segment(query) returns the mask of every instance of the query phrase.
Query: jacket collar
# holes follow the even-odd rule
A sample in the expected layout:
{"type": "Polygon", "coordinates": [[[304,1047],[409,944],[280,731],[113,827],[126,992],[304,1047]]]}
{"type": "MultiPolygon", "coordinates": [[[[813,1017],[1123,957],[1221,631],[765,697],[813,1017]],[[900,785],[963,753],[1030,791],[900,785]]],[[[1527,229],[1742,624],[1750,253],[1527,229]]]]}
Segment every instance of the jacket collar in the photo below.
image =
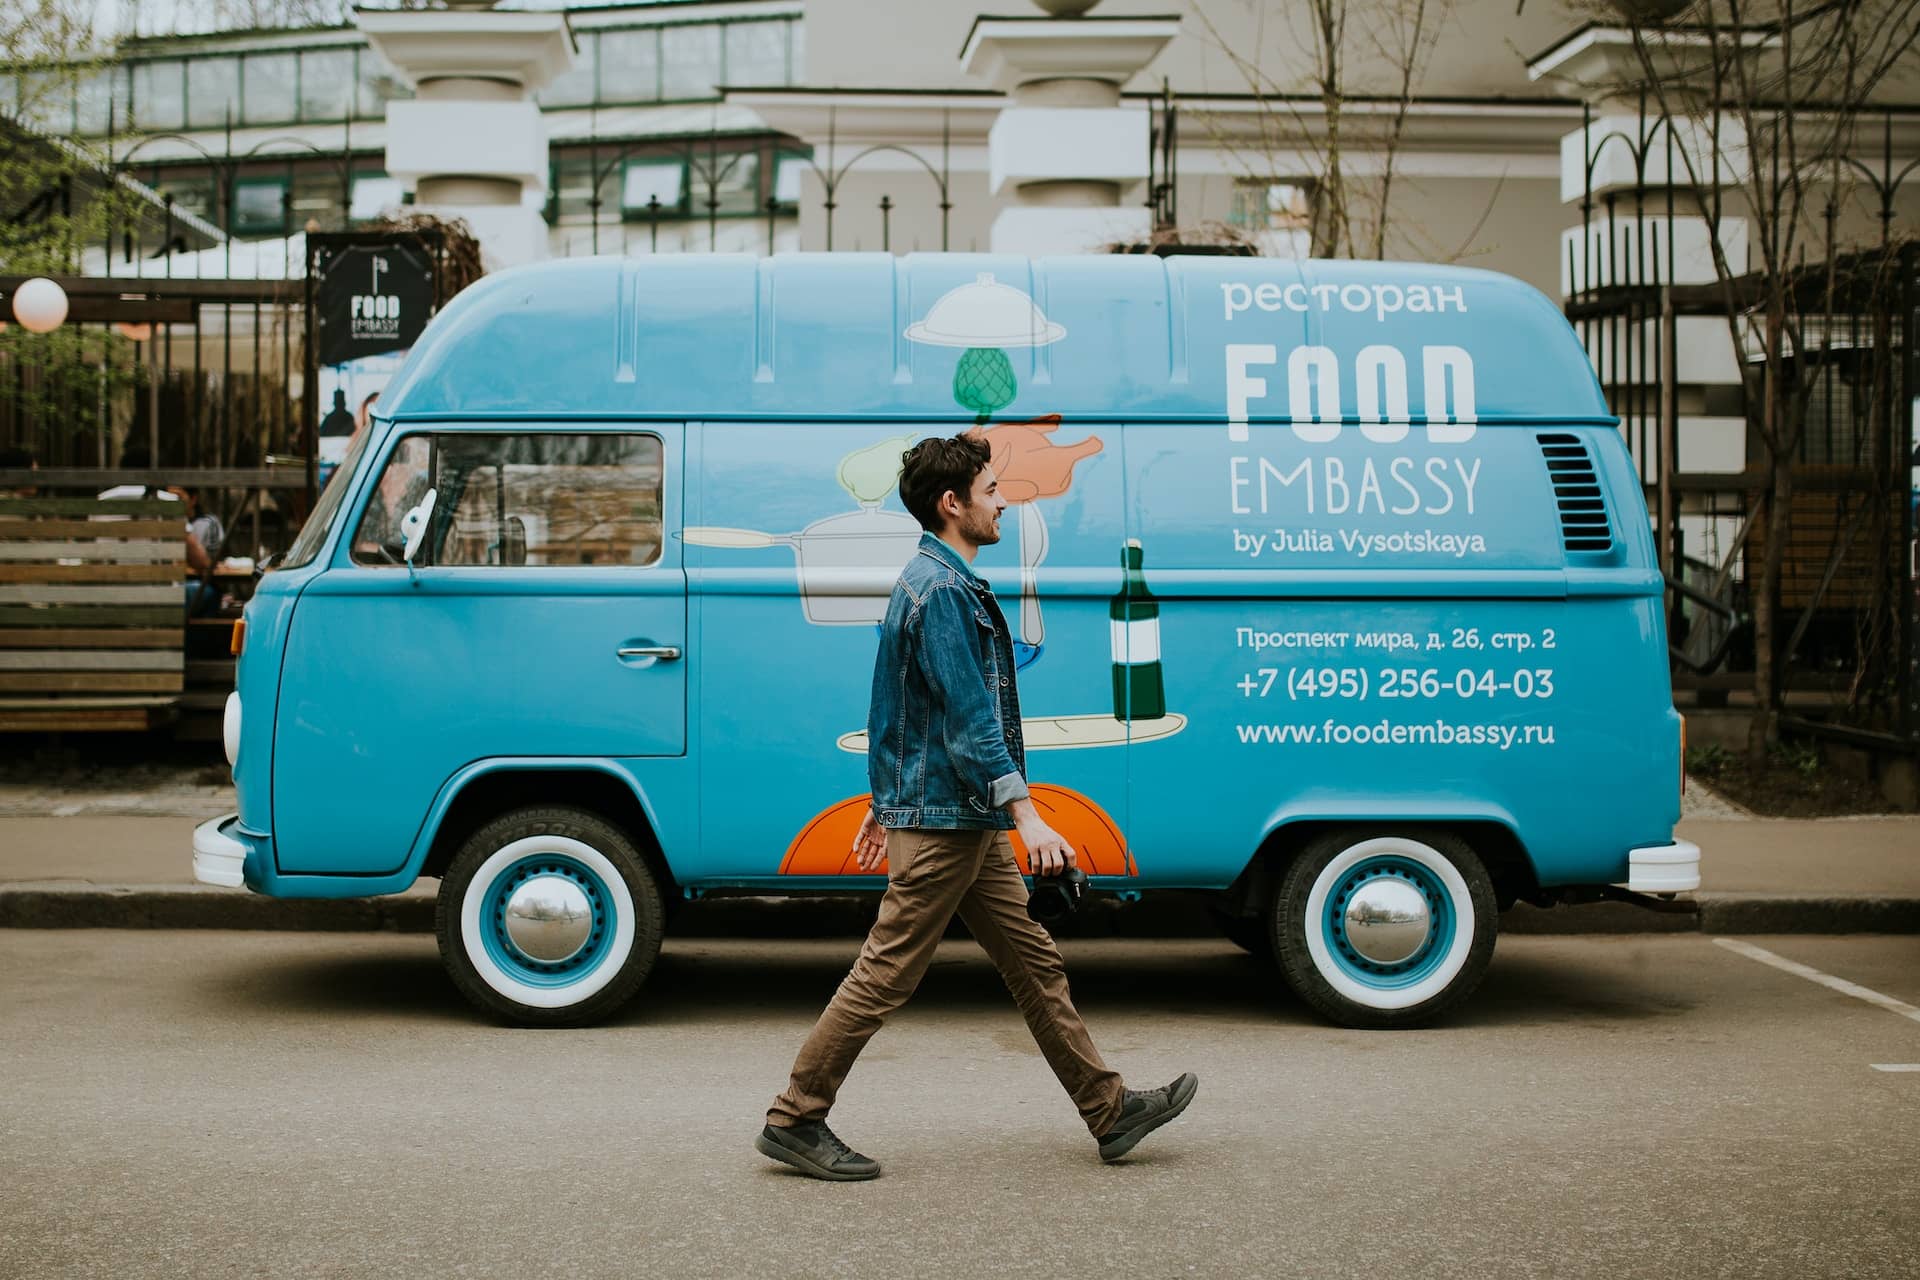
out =
{"type": "Polygon", "coordinates": [[[923,531],[918,549],[921,554],[925,554],[957,571],[967,580],[975,582],[980,580],[962,556],[932,532],[923,531]]]}

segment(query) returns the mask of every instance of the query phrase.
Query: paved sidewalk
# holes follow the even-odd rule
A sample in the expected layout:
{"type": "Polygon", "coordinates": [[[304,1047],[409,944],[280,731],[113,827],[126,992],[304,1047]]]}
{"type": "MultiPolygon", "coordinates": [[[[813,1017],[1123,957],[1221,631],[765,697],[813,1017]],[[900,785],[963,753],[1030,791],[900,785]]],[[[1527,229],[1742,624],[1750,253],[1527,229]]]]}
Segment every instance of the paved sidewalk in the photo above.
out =
{"type": "MultiPolygon", "coordinates": [[[[0,925],[152,925],[256,928],[415,929],[429,927],[435,882],[425,882],[402,896],[347,902],[280,903],[243,892],[193,884],[190,835],[197,822],[232,809],[231,788],[181,785],[137,794],[38,792],[18,786],[0,787],[0,925]]],[[[1704,928],[1720,932],[1920,932],[1920,816],[1791,820],[1759,819],[1695,785],[1678,834],[1703,848],[1701,915],[1664,915],[1621,904],[1513,910],[1502,925],[1513,932],[1668,931],[1704,928]]],[[[820,900],[720,899],[687,906],[675,924],[680,931],[788,936],[862,931],[872,912],[871,897],[820,900]]],[[[1084,924],[1087,932],[1132,935],[1203,933],[1213,927],[1193,900],[1170,899],[1102,910],[1084,924]]]]}

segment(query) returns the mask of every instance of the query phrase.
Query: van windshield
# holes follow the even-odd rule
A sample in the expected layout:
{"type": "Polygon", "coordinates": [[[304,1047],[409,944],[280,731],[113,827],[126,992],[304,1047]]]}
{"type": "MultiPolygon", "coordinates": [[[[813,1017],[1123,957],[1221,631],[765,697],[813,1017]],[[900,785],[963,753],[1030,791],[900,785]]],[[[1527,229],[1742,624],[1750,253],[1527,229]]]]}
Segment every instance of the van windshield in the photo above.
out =
{"type": "Polygon", "coordinates": [[[327,484],[310,516],[284,558],[276,567],[283,569],[297,568],[309,564],[317,556],[342,505],[367,446],[372,430],[362,430],[351,443],[345,456],[327,484]]]}

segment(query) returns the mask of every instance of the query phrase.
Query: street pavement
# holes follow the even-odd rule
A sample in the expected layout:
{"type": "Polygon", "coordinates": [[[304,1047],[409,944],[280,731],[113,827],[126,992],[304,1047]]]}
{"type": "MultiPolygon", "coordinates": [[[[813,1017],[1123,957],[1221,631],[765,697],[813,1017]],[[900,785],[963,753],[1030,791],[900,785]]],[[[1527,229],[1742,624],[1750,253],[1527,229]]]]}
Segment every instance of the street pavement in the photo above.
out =
{"type": "MultiPolygon", "coordinates": [[[[190,848],[194,823],[230,807],[231,789],[204,787],[188,791],[138,797],[41,796],[0,787],[0,926],[186,927],[417,930],[431,928],[431,902],[438,881],[424,881],[404,896],[343,902],[283,902],[192,883],[190,848]]],[[[1665,931],[1678,928],[1727,932],[1920,932],[1920,816],[1795,820],[1756,819],[1712,802],[1679,823],[1678,834],[1703,848],[1700,916],[1661,915],[1619,904],[1510,911],[1501,924],[1509,932],[1665,931]]],[[[872,911],[870,902],[735,900],[693,906],[675,923],[679,930],[728,935],[863,933],[872,911]]],[[[1140,935],[1212,933],[1214,927],[1196,903],[1156,900],[1114,911],[1105,899],[1088,929],[1140,935]]]]}
{"type": "Polygon", "coordinates": [[[817,1184],[759,1157],[749,1144],[799,1042],[854,955],[855,941],[670,940],[648,988],[612,1026],[563,1033],[498,1029],[466,1009],[441,973],[431,938],[404,935],[0,929],[0,1277],[450,1276],[1419,1276],[1910,1277],[1920,1272],[1920,1073],[1876,1070],[1920,1058],[1920,937],[1654,937],[1504,938],[1480,993],[1445,1026],[1411,1033],[1331,1029],[1282,992],[1272,972],[1219,941],[1086,940],[1065,945],[1076,996],[1105,1054],[1138,1087],[1197,1070],[1199,1099],[1123,1164],[1104,1167],[977,948],[946,943],[918,997],[861,1059],[832,1118],[842,1135],[886,1166],[877,1183],[817,1184]],[[1755,955],[1859,985],[1850,995],[1755,955]]]}

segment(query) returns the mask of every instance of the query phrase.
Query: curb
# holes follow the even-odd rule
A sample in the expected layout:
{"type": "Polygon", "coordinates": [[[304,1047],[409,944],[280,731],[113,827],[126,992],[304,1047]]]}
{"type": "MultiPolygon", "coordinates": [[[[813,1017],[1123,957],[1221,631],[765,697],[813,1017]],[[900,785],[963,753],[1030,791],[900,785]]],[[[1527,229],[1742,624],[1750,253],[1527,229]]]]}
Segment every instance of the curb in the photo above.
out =
{"type": "MultiPolygon", "coordinates": [[[[424,933],[433,930],[434,898],[420,893],[348,900],[276,900],[243,891],[200,885],[107,886],[78,882],[39,882],[0,886],[0,928],[142,928],[424,933]]],[[[1617,902],[1549,908],[1518,905],[1501,916],[1501,932],[1520,935],[1866,933],[1920,934],[1920,897],[1701,893],[1693,895],[1698,913],[1660,913],[1617,902]]],[[[670,937],[854,938],[863,937],[875,917],[878,895],[810,897],[718,897],[677,904],[668,923],[670,937]]],[[[1202,895],[1170,895],[1129,903],[1102,896],[1089,903],[1064,937],[1193,938],[1220,936],[1202,895]]],[[[949,931],[963,937],[957,921],[949,931]]]]}

